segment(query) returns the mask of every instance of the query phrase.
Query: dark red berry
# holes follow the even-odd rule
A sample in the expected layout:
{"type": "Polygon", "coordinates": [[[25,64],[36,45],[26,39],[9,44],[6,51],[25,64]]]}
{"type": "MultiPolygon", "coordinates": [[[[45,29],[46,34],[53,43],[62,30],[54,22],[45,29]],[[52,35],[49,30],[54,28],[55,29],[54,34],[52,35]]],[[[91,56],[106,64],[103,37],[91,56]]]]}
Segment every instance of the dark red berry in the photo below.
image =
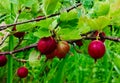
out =
{"type": "Polygon", "coordinates": [[[17,70],[17,74],[20,78],[24,78],[27,77],[28,73],[28,69],[25,67],[21,67],[17,70]]]}
{"type": "Polygon", "coordinates": [[[83,45],[82,41],[80,40],[76,40],[75,42],[78,47],[79,45],[79,47],[83,45]]]}
{"type": "Polygon", "coordinates": [[[41,38],[38,43],[37,47],[39,51],[43,54],[48,54],[52,52],[53,50],[54,52],[55,47],[56,49],[57,44],[54,38],[52,37],[43,37],[45,38],[41,38]]]}
{"type": "Polygon", "coordinates": [[[61,59],[62,58],[64,58],[68,52],[69,52],[70,48],[69,44],[65,41],[60,41],[57,45],[57,47],[54,51],[54,55],[61,59]]]}
{"type": "Polygon", "coordinates": [[[48,54],[46,54],[46,58],[49,59],[53,59],[55,57],[54,52],[54,51],[48,54]]]}
{"type": "MultiPolygon", "coordinates": [[[[103,42],[106,40],[103,38],[105,35],[105,33],[104,32],[100,32],[99,35],[100,39],[99,40],[103,42]]],[[[94,34],[95,38],[98,34],[98,31],[95,31],[94,34]]]]}
{"type": "Polygon", "coordinates": [[[18,38],[22,38],[25,34],[25,32],[17,32],[16,27],[15,25],[12,30],[12,31],[16,31],[13,35],[18,38]]]}
{"type": "Polygon", "coordinates": [[[7,59],[5,55],[0,55],[0,67],[4,66],[5,64],[6,66],[7,60],[7,59]]]}
{"type": "Polygon", "coordinates": [[[94,40],[89,44],[88,48],[88,52],[91,57],[95,59],[99,59],[99,58],[103,57],[104,53],[105,55],[105,49],[106,51],[105,46],[106,45],[102,44],[104,43],[99,40],[94,40]]]}

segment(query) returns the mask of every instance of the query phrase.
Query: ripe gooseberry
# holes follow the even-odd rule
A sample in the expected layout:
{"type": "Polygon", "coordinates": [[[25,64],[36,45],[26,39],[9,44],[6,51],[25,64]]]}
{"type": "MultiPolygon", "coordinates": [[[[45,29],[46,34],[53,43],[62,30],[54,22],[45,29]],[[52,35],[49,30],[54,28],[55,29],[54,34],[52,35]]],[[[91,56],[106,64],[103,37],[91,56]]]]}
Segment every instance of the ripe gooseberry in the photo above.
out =
{"type": "Polygon", "coordinates": [[[17,74],[20,78],[24,78],[27,77],[28,73],[28,69],[25,67],[20,67],[19,69],[18,67],[17,74]]]}
{"type": "Polygon", "coordinates": [[[0,55],[0,67],[2,67],[7,63],[7,59],[5,55],[0,55]]]}
{"type": "Polygon", "coordinates": [[[25,32],[17,32],[16,25],[15,25],[12,30],[12,31],[16,31],[13,35],[18,38],[20,39],[21,38],[25,35],[25,32]]]}
{"type": "Polygon", "coordinates": [[[105,45],[103,44],[104,43],[99,40],[94,40],[91,42],[90,43],[88,47],[88,52],[90,56],[96,60],[104,56],[106,49],[105,50],[105,45]]]}
{"type": "Polygon", "coordinates": [[[55,49],[57,45],[56,40],[52,37],[43,37],[45,38],[41,38],[38,43],[37,47],[39,51],[43,54],[48,54],[52,52],[53,50],[54,52],[54,48],[55,49]]]}
{"type": "Polygon", "coordinates": [[[69,44],[65,41],[60,41],[59,43],[58,41],[57,47],[54,51],[54,55],[61,59],[62,58],[64,58],[68,52],[69,52],[70,48],[69,44]]]}

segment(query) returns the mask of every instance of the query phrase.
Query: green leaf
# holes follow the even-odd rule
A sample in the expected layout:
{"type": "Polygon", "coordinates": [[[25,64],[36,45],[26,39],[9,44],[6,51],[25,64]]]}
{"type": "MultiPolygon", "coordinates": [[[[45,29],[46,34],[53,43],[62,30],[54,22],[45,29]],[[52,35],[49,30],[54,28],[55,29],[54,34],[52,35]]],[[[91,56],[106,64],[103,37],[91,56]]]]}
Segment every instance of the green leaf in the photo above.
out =
{"type": "Polygon", "coordinates": [[[115,1],[111,2],[110,7],[110,14],[111,14],[119,10],[120,8],[120,0],[113,0],[115,1]]]}
{"type": "Polygon", "coordinates": [[[59,26],[62,28],[73,28],[77,26],[78,20],[79,19],[74,19],[72,20],[66,21],[62,21],[59,26]]]}
{"type": "Polygon", "coordinates": [[[78,14],[76,9],[71,10],[70,12],[66,12],[66,11],[62,13],[61,12],[60,19],[62,21],[68,21],[73,20],[78,18],[78,14]]]}
{"type": "Polygon", "coordinates": [[[97,16],[101,16],[106,15],[108,14],[110,9],[110,5],[109,2],[105,1],[104,2],[98,1],[96,2],[95,3],[93,9],[97,16]]]}
{"type": "Polygon", "coordinates": [[[80,32],[79,28],[77,28],[78,19],[72,19],[68,21],[62,21],[59,26],[60,26],[60,30],[57,32],[61,39],[66,40],[79,39],[81,39],[80,32]]]}
{"type": "Polygon", "coordinates": [[[40,27],[40,29],[38,31],[34,32],[34,36],[38,37],[39,38],[51,36],[51,34],[48,28],[40,27]]]}
{"type": "Polygon", "coordinates": [[[111,2],[110,9],[110,14],[109,12],[110,16],[109,14],[111,21],[111,23],[114,25],[120,26],[120,19],[119,21],[120,17],[120,7],[119,3],[120,5],[120,0],[113,0],[115,1],[111,2]]]}
{"type": "Polygon", "coordinates": [[[114,53],[114,62],[116,66],[120,69],[120,55],[114,53]]]}
{"type": "MultiPolygon", "coordinates": [[[[21,3],[25,5],[24,6],[28,7],[32,7],[32,6],[35,2],[37,0],[23,0],[23,3],[21,3]]],[[[21,1],[20,0],[20,2],[21,2],[21,1]]]]}
{"type": "Polygon", "coordinates": [[[117,25],[120,26],[120,9],[119,9],[115,11],[110,14],[111,22],[113,25],[117,25]]]}
{"type": "Polygon", "coordinates": [[[77,28],[78,27],[81,34],[83,34],[89,32],[91,30],[87,23],[87,20],[86,19],[88,18],[84,17],[81,16],[79,20],[78,24],[77,28]]]}
{"type": "Polygon", "coordinates": [[[91,19],[87,19],[87,23],[91,28],[93,30],[101,30],[107,26],[108,24],[109,26],[110,20],[108,17],[102,16],[97,17],[99,18],[91,19]]]}
{"type": "Polygon", "coordinates": [[[31,12],[37,14],[39,10],[39,2],[37,1],[32,5],[31,12]]]}
{"type": "Polygon", "coordinates": [[[28,11],[24,11],[20,13],[22,14],[19,15],[19,20],[28,20],[32,19],[32,14],[27,12],[28,11]]]}
{"type": "Polygon", "coordinates": [[[79,28],[72,28],[74,29],[68,28],[63,28],[65,29],[60,29],[58,32],[58,34],[62,40],[74,40],[81,39],[80,32],[78,29],[79,28]]]}
{"type": "Polygon", "coordinates": [[[67,14],[68,14],[66,10],[65,12],[61,13],[60,16],[60,20],[62,21],[66,21],[67,19],[67,14]]]}
{"type": "Polygon", "coordinates": [[[46,20],[42,20],[39,22],[37,22],[36,26],[44,27],[48,27],[47,28],[51,25],[54,20],[55,19],[47,18],[46,20]]]}
{"type": "Polygon", "coordinates": [[[38,57],[40,54],[38,51],[34,50],[32,50],[29,56],[29,65],[33,67],[41,65],[39,63],[38,57]]]}
{"type": "Polygon", "coordinates": [[[38,31],[34,33],[34,37],[35,36],[39,38],[51,36],[50,29],[54,28],[52,26],[53,21],[54,23],[54,19],[49,18],[45,20],[41,20],[40,22],[36,22],[38,23],[35,25],[40,27],[38,31]]]}
{"type": "Polygon", "coordinates": [[[47,15],[54,13],[54,12],[59,1],[60,0],[43,0],[43,7],[44,11],[46,14],[47,15]]]}
{"type": "Polygon", "coordinates": [[[5,13],[10,13],[10,4],[9,0],[3,0],[5,1],[1,0],[0,1],[0,13],[4,14],[5,13]]]}
{"type": "Polygon", "coordinates": [[[25,24],[19,25],[17,25],[17,31],[21,31],[19,32],[25,31],[29,31],[29,30],[34,28],[36,25],[36,23],[34,22],[25,24]]]}

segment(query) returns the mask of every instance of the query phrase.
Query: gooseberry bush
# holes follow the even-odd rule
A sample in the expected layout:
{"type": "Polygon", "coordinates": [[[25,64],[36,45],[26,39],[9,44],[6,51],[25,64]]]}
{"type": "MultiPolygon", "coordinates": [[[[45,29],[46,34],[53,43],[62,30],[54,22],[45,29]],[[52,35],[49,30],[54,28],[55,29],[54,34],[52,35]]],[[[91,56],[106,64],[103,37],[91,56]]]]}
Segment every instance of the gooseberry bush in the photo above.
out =
{"type": "Polygon", "coordinates": [[[0,0],[0,83],[18,83],[16,82],[23,83],[80,83],[119,83],[120,81],[120,33],[120,0],[0,0]]]}

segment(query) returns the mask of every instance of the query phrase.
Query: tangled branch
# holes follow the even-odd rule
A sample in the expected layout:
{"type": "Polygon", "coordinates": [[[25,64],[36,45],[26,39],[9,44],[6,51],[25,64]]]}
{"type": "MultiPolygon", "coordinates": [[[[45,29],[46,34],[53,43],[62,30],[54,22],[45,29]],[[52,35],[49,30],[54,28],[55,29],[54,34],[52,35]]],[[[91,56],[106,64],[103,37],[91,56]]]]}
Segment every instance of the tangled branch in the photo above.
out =
{"type": "MultiPolygon", "coordinates": [[[[28,46],[15,50],[7,52],[0,52],[0,55],[5,55],[17,53],[23,51],[33,48],[37,47],[37,43],[35,44],[31,44],[33,45],[28,46]]],[[[102,38],[113,41],[120,42],[120,38],[111,37],[107,36],[105,36],[102,38]]],[[[92,37],[82,36],[82,40],[83,39],[87,40],[96,39],[96,37],[92,37]]],[[[72,41],[74,41],[73,39],[72,41]]],[[[80,38],[80,40],[81,40],[81,39],[80,38]]],[[[68,42],[69,42],[69,41],[68,40],[68,42]]],[[[70,40],[70,42],[71,42],[71,41],[70,40]]]]}
{"type": "MultiPolygon", "coordinates": [[[[43,17],[34,19],[21,22],[19,22],[11,24],[0,26],[0,31],[8,28],[9,27],[16,25],[24,24],[27,23],[36,21],[41,20],[43,20],[47,18],[53,17],[61,14],[60,13],[59,11],[58,13],[52,14],[46,17],[45,16],[43,17]]],[[[75,6],[73,6],[67,9],[66,11],[68,12],[73,9],[77,7],[82,5],[83,4],[79,3],[75,6]]]]}

